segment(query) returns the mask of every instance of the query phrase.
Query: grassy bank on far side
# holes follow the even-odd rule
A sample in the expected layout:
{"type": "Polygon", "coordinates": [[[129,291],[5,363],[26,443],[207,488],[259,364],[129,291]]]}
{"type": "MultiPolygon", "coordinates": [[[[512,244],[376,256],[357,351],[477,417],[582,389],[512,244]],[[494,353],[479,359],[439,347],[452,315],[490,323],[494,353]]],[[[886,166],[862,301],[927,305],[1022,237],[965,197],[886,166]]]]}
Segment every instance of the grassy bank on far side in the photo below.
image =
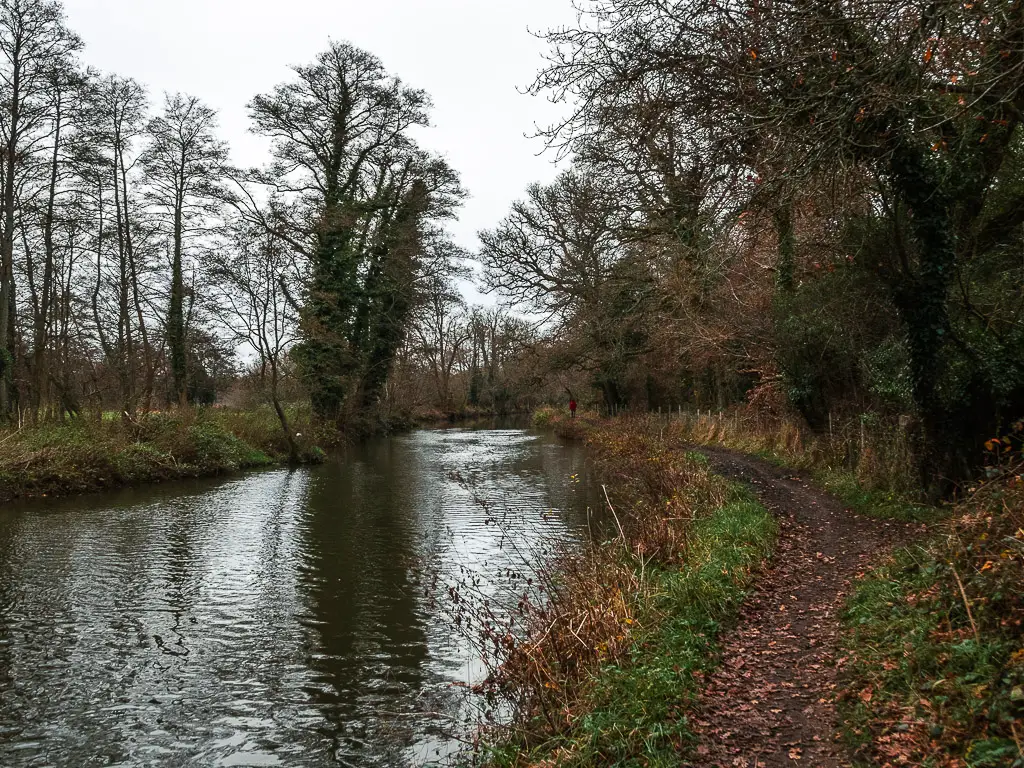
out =
{"type": "MultiPolygon", "coordinates": [[[[58,423],[48,423],[0,433],[0,501],[29,497],[69,495],[166,480],[214,475],[289,461],[288,446],[274,413],[269,408],[253,411],[189,410],[150,414],[131,421],[115,418],[82,417],[58,423]]],[[[323,454],[305,437],[299,437],[302,461],[318,462],[323,454]]],[[[295,414],[296,425],[302,425],[301,414],[295,414]]]]}

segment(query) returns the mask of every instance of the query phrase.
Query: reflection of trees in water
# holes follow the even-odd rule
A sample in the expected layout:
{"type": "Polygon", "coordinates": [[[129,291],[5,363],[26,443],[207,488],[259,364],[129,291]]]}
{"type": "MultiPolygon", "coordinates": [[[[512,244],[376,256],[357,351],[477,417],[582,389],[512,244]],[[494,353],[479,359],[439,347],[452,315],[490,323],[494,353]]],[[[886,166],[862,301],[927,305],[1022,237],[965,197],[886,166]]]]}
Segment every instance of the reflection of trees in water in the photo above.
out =
{"type": "Polygon", "coordinates": [[[160,555],[164,560],[162,567],[158,569],[166,581],[164,598],[172,619],[170,630],[172,638],[166,639],[154,634],[154,640],[164,653],[173,656],[187,656],[189,652],[188,633],[191,625],[195,625],[194,602],[202,582],[202,575],[197,556],[199,545],[197,511],[194,506],[184,505],[174,514],[168,515],[165,545],[160,555]]]}
{"type": "Polygon", "coordinates": [[[489,648],[482,646],[478,627],[486,614],[502,625],[506,616],[513,615],[524,591],[535,591],[537,569],[564,547],[578,547],[586,537],[588,492],[583,444],[565,442],[549,435],[526,434],[520,430],[471,432],[457,430],[424,436],[425,446],[421,451],[431,474],[444,480],[430,491],[440,497],[438,527],[445,529],[441,539],[447,546],[436,566],[441,582],[437,612],[428,625],[432,651],[432,668],[449,685],[437,685],[425,691],[424,700],[447,715],[423,730],[442,751],[453,745],[443,743],[445,736],[464,736],[491,707],[486,701],[461,687],[456,694],[449,686],[453,679],[472,686],[482,681],[488,670],[482,656],[489,655],[489,648]],[[449,588],[458,595],[458,600],[449,599],[449,588]],[[473,616],[472,628],[465,620],[473,616]]]}
{"type": "MultiPolygon", "coordinates": [[[[4,530],[0,538],[0,699],[6,699],[4,692],[11,690],[14,663],[13,650],[13,629],[11,615],[15,609],[18,596],[18,590],[16,585],[15,542],[17,538],[16,528],[17,522],[13,519],[6,519],[7,515],[0,515],[0,529],[4,530]]],[[[0,743],[10,738],[13,724],[8,723],[9,713],[0,709],[0,743]]]]}
{"type": "Polygon", "coordinates": [[[317,683],[308,691],[334,731],[331,735],[341,755],[363,750],[382,751],[387,748],[376,731],[401,702],[401,697],[415,692],[424,679],[428,651],[424,620],[409,572],[417,553],[415,542],[417,531],[413,493],[414,469],[401,441],[379,441],[354,450],[352,458],[318,475],[311,482],[302,533],[305,562],[300,584],[309,613],[305,618],[310,623],[309,663],[317,683]]]}
{"type": "Polygon", "coordinates": [[[130,750],[117,735],[117,727],[105,728],[102,747],[89,743],[96,725],[83,723],[83,710],[99,721],[98,708],[127,699],[140,671],[129,663],[133,652],[147,638],[136,606],[150,588],[146,543],[151,537],[150,525],[135,519],[76,517],[72,526],[65,515],[40,513],[28,506],[4,521],[0,545],[0,645],[4,658],[0,659],[0,745],[11,745],[10,754],[0,747],[0,764],[5,754],[17,755],[18,760],[37,759],[72,765],[89,746],[113,762],[126,760],[130,750]],[[98,570],[98,564],[106,562],[101,554],[108,546],[116,553],[113,558],[121,567],[98,570]]]}
{"type": "Polygon", "coordinates": [[[592,475],[583,443],[567,441],[546,433],[542,440],[543,460],[541,464],[550,500],[553,507],[563,510],[567,526],[584,531],[588,526],[587,510],[589,506],[595,521],[603,518],[603,506],[600,485],[592,475]]]}
{"type": "MultiPolygon", "coordinates": [[[[234,733],[230,718],[249,708],[249,745],[281,744],[279,723],[289,727],[305,700],[297,685],[282,670],[302,663],[301,634],[295,623],[294,568],[273,553],[289,543],[287,517],[296,518],[295,504],[301,504],[301,473],[259,473],[223,484],[200,484],[189,493],[181,483],[137,492],[57,502],[45,515],[26,510],[4,521],[0,535],[0,642],[0,675],[0,764],[6,765],[5,740],[20,765],[38,752],[57,764],[80,765],[100,754],[112,762],[146,761],[138,753],[154,746],[220,754],[233,750],[216,742],[234,733]],[[19,602],[12,616],[3,608],[8,594],[19,602]]],[[[286,738],[301,742],[305,731],[298,730],[286,738]]]]}
{"type": "Polygon", "coordinates": [[[4,740],[38,740],[57,763],[78,764],[80,755],[101,753],[115,762],[137,760],[143,747],[184,749],[211,763],[237,749],[295,755],[316,764],[330,748],[342,764],[395,766],[423,761],[396,754],[415,742],[423,759],[428,745],[444,749],[449,720],[428,712],[453,713],[459,703],[449,681],[461,678],[461,658],[448,619],[430,610],[414,574],[422,556],[446,567],[463,563],[485,569],[507,562],[512,553],[498,549],[503,536],[512,535],[524,548],[544,536],[570,541],[585,525],[585,507],[575,503],[568,476],[583,472],[582,449],[512,432],[417,433],[356,448],[348,459],[320,470],[272,471],[217,484],[152,488],[143,492],[54,503],[46,515],[0,515],[0,763],[6,764],[4,740]],[[448,473],[468,469],[481,479],[483,495],[510,509],[516,525],[506,532],[484,524],[482,512],[448,473]],[[238,732],[247,735],[244,747],[224,741],[238,732]]]}

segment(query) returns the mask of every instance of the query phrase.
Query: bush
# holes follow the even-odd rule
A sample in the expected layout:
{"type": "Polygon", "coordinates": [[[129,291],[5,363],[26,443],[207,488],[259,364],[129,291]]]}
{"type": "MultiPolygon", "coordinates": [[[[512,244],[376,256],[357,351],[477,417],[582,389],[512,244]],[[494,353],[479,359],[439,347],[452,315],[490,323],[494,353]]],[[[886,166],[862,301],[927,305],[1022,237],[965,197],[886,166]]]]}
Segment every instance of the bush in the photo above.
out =
{"type": "Polygon", "coordinates": [[[558,418],[558,412],[552,407],[546,406],[536,410],[533,415],[533,424],[535,428],[542,429],[550,427],[554,421],[558,418]]]}
{"type": "Polygon", "coordinates": [[[146,443],[133,443],[125,447],[116,454],[113,463],[120,481],[126,484],[166,477],[173,477],[178,471],[172,456],[164,453],[154,446],[146,443]]]}
{"type": "MultiPolygon", "coordinates": [[[[142,482],[215,474],[262,466],[289,459],[288,445],[275,414],[269,407],[250,412],[199,409],[149,414],[131,422],[116,418],[79,418],[63,423],[39,425],[0,435],[0,501],[22,496],[71,494],[142,482]]],[[[311,463],[322,461],[325,455],[307,437],[299,438],[300,458],[311,463]]],[[[293,418],[297,424],[303,424],[302,409],[296,409],[293,418]]]]}

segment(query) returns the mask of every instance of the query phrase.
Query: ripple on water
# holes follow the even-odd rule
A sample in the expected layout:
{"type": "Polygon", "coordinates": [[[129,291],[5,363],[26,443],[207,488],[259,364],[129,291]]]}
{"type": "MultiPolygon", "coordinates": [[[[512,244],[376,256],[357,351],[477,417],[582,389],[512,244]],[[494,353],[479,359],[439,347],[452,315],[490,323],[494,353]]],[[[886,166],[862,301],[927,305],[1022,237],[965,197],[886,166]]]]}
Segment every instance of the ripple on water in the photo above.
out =
{"type": "Polygon", "coordinates": [[[316,469],[266,471],[223,482],[183,484],[0,510],[0,764],[7,768],[45,766],[225,766],[418,765],[454,749],[444,730],[460,701],[450,684],[480,675],[473,653],[431,609],[415,576],[420,565],[448,575],[467,569],[489,580],[486,589],[502,590],[497,574],[556,542],[578,541],[586,527],[583,499],[567,478],[584,470],[580,450],[522,430],[445,430],[400,436],[354,449],[348,460],[316,469]]]}

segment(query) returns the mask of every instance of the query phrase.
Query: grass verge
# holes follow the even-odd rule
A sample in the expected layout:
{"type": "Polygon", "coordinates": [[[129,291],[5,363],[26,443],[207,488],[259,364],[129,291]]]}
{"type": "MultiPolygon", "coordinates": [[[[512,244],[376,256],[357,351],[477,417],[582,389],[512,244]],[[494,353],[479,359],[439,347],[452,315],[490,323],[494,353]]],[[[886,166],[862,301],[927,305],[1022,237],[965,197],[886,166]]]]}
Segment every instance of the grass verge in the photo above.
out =
{"type": "MultiPolygon", "coordinates": [[[[288,447],[275,416],[269,408],[252,411],[190,410],[143,416],[136,421],[80,418],[61,423],[43,424],[0,435],[0,502],[22,497],[68,495],[157,481],[222,474],[237,470],[267,466],[288,460],[288,447]]],[[[300,437],[304,461],[317,462],[323,454],[307,440],[300,437]]],[[[301,424],[301,414],[295,414],[297,424],[301,424]]]]}
{"type": "Polygon", "coordinates": [[[859,431],[851,424],[831,435],[818,435],[790,420],[782,418],[765,419],[742,409],[729,414],[706,414],[699,416],[689,413],[668,422],[668,430],[680,439],[703,445],[715,445],[754,455],[780,466],[808,472],[817,485],[836,496],[857,513],[872,517],[910,522],[934,522],[946,517],[948,510],[922,503],[907,435],[901,429],[877,424],[859,431]]]}
{"type": "Polygon", "coordinates": [[[490,682],[491,691],[513,704],[514,722],[489,734],[481,762],[496,766],[676,766],[693,741],[686,713],[716,661],[718,633],[734,620],[755,570],[774,549],[777,533],[775,521],[746,490],[712,475],[703,456],[672,448],[651,425],[636,421],[607,428],[577,417],[570,426],[574,435],[584,433],[600,475],[607,479],[621,534],[585,555],[562,556],[545,580],[544,602],[525,607],[519,642],[511,643],[490,682]]]}
{"type": "MultiPolygon", "coordinates": [[[[934,523],[929,537],[917,545],[897,551],[887,562],[867,572],[857,583],[843,613],[840,714],[841,733],[858,767],[915,765],[930,768],[1024,768],[1024,465],[1007,468],[955,508],[938,509],[919,504],[907,472],[908,456],[899,439],[879,439],[861,433],[855,450],[847,443],[808,434],[788,422],[752,426],[742,418],[702,417],[660,422],[660,435],[684,442],[718,445],[759,455],[778,464],[810,471],[818,483],[858,512],[883,518],[934,523]]],[[[663,764],[657,750],[642,753],[650,765],[663,764]]],[[[586,749],[569,744],[566,756],[587,755],[586,749]]],[[[617,764],[644,764],[642,760],[625,759],[617,764]]]]}

